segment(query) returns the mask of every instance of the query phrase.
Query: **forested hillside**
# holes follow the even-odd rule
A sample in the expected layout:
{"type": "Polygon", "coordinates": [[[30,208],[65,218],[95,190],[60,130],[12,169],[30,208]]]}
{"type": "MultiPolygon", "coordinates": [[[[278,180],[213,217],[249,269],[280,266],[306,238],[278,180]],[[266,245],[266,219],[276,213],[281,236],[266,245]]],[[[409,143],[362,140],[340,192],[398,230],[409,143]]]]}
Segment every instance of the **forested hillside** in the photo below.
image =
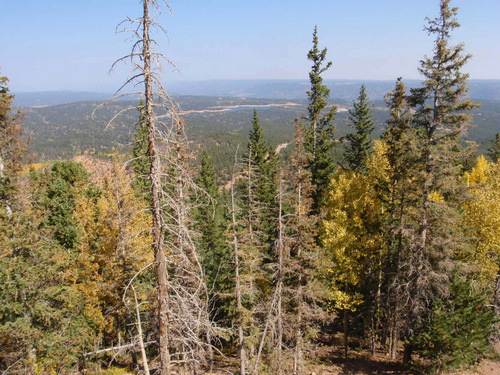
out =
{"type": "Polygon", "coordinates": [[[307,58],[311,66],[304,101],[208,97],[170,97],[162,86],[155,58],[160,58],[149,35],[162,2],[143,0],[143,16],[133,21],[135,43],[131,57],[137,80],[130,83],[143,91],[139,101],[82,102],[14,111],[7,77],[0,76],[0,371],[5,374],[297,374],[395,374],[446,373],[467,369],[489,359],[487,372],[499,371],[493,348],[499,339],[500,293],[500,103],[470,99],[464,67],[470,58],[463,45],[450,42],[454,31],[459,25],[449,0],[441,0],[438,17],[428,19],[425,28],[433,41],[431,53],[420,62],[421,83],[410,88],[398,77],[383,102],[371,100],[367,86],[360,84],[352,101],[338,101],[322,77],[333,67],[315,26],[307,58]],[[485,154],[479,157],[470,139],[481,140],[485,154]]]}
{"type": "MultiPolygon", "coordinates": [[[[212,157],[217,173],[227,172],[238,143],[243,148],[250,129],[253,109],[258,109],[262,126],[266,134],[266,140],[274,147],[284,143],[290,143],[294,133],[294,119],[303,115],[306,111],[307,102],[297,101],[207,97],[187,96],[175,98],[181,108],[183,117],[186,121],[186,130],[197,156],[201,155],[201,150],[206,150],[212,157]]],[[[117,120],[112,128],[105,126],[115,113],[127,107],[138,107],[139,101],[119,101],[99,110],[92,116],[93,111],[101,102],[81,102],[45,107],[19,107],[24,114],[23,124],[27,134],[31,136],[30,148],[40,162],[63,159],[85,154],[100,156],[107,155],[114,149],[125,154],[131,150],[133,129],[130,125],[137,120],[137,112],[131,111],[117,120]]],[[[477,151],[481,154],[485,154],[491,141],[500,130],[500,101],[474,100],[482,106],[472,110],[473,125],[464,136],[465,140],[477,143],[477,151]]],[[[339,111],[334,121],[337,139],[343,137],[349,130],[347,109],[351,109],[353,101],[330,101],[336,104],[339,111]]],[[[390,112],[382,100],[375,100],[371,112],[374,118],[375,128],[374,137],[381,136],[390,112]]]]}
{"type": "MultiPolygon", "coordinates": [[[[263,98],[270,99],[305,100],[307,97],[306,92],[310,83],[306,80],[251,80],[210,80],[186,82],[170,82],[169,87],[170,93],[175,96],[191,96],[248,98],[255,99],[263,98]]],[[[369,97],[374,100],[383,100],[384,96],[392,89],[394,82],[390,80],[370,80],[324,79],[326,86],[331,90],[333,99],[337,101],[351,101],[355,99],[362,84],[366,85],[369,97]]],[[[18,92],[13,102],[15,106],[43,106],[63,104],[82,101],[106,100],[111,94],[80,92],[48,92],[18,92]]],[[[489,100],[500,101],[500,80],[489,79],[479,80],[470,79],[469,84],[470,90],[468,95],[478,100],[489,100]]],[[[420,81],[412,79],[405,82],[410,89],[420,86],[420,81]]]]}

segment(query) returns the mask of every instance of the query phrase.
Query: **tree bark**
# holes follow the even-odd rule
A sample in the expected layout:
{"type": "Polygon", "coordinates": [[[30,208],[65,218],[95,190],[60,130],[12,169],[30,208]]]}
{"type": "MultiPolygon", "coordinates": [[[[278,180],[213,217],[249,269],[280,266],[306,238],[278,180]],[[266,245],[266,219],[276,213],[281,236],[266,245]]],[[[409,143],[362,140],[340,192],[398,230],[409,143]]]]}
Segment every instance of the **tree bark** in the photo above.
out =
{"type": "MultiPolygon", "coordinates": [[[[237,323],[238,327],[238,348],[240,363],[240,375],[246,375],[246,352],[243,327],[243,310],[242,297],[240,273],[239,242],[237,232],[236,210],[234,186],[234,182],[231,185],[231,209],[233,232],[233,255],[235,267],[235,294],[237,306],[237,313],[238,319],[237,323]]],[[[232,181],[235,181],[235,174],[233,169],[232,181]]],[[[237,154],[235,156],[235,166],[236,164],[237,154]]]]}
{"type": "Polygon", "coordinates": [[[140,316],[139,305],[137,299],[137,295],[134,287],[132,285],[131,287],[134,295],[135,307],[137,321],[138,337],[141,354],[142,359],[143,363],[144,373],[147,375],[151,374],[150,373],[147,358],[145,348],[143,337],[142,326],[142,324],[140,316]]]}
{"type": "Polygon", "coordinates": [[[344,358],[347,359],[348,357],[348,316],[347,309],[344,309],[343,314],[344,335],[344,358]]]}
{"type": "Polygon", "coordinates": [[[168,315],[169,305],[168,287],[167,283],[168,279],[168,273],[164,247],[164,232],[162,220],[161,197],[160,165],[155,142],[155,121],[153,105],[153,74],[151,66],[151,57],[149,27],[151,22],[149,14],[149,0],[144,0],[143,29],[143,48],[142,55],[144,63],[145,105],[145,118],[148,134],[148,154],[150,165],[151,199],[153,222],[153,232],[154,248],[156,264],[158,289],[158,329],[159,341],[160,375],[171,375],[171,368],[169,348],[169,319],[168,315]]]}

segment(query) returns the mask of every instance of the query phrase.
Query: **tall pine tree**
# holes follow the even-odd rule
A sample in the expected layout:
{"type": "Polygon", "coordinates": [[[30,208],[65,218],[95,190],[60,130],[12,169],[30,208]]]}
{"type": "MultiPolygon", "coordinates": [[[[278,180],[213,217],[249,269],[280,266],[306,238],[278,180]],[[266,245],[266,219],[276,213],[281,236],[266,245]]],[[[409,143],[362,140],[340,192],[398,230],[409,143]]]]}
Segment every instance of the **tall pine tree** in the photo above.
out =
{"type": "Polygon", "coordinates": [[[386,183],[380,182],[376,187],[379,199],[385,203],[385,212],[382,226],[386,240],[387,252],[387,257],[384,268],[385,286],[384,284],[385,303],[384,307],[387,324],[384,335],[384,340],[388,343],[387,347],[391,358],[395,359],[398,349],[399,339],[403,328],[405,295],[404,290],[406,283],[404,272],[400,272],[411,255],[409,245],[412,241],[416,223],[418,220],[414,208],[421,196],[414,186],[414,181],[420,167],[420,157],[416,147],[416,135],[412,125],[412,109],[409,104],[404,83],[398,78],[395,89],[385,97],[390,114],[383,137],[386,147],[386,153],[389,171],[386,183]]]}
{"type": "Polygon", "coordinates": [[[344,158],[347,163],[350,170],[356,172],[366,172],[366,163],[373,146],[371,136],[374,130],[373,116],[371,112],[371,107],[368,101],[368,97],[366,94],[366,87],[362,85],[357,101],[353,103],[353,110],[349,111],[349,115],[350,126],[356,131],[348,134],[345,138],[348,142],[345,149],[344,158]]]}
{"type": "Polygon", "coordinates": [[[219,319],[227,316],[227,297],[233,284],[233,272],[231,263],[232,257],[231,250],[228,244],[226,215],[222,196],[219,191],[211,157],[203,151],[201,162],[201,169],[196,182],[201,191],[197,192],[197,201],[193,213],[194,226],[198,232],[197,246],[205,272],[211,303],[211,312],[219,319]]]}
{"type": "MultiPolygon", "coordinates": [[[[440,15],[435,19],[428,19],[428,25],[425,29],[429,34],[435,36],[434,55],[423,59],[419,71],[425,78],[422,87],[411,91],[410,101],[416,109],[413,119],[419,156],[419,169],[413,180],[414,190],[418,191],[420,198],[413,207],[416,213],[416,220],[414,227],[414,239],[410,245],[410,257],[407,261],[405,272],[408,300],[408,313],[406,323],[406,333],[409,337],[418,333],[423,318],[429,314],[433,301],[447,293],[449,276],[456,254],[464,250],[468,245],[464,237],[462,220],[458,206],[466,189],[459,181],[464,154],[460,144],[460,136],[471,125],[469,111],[476,106],[470,99],[463,99],[467,91],[467,75],[460,71],[472,55],[464,53],[464,44],[450,45],[451,32],[459,26],[456,16],[457,8],[450,7],[450,0],[442,0],[440,4],[440,15]]],[[[405,362],[411,361],[412,344],[407,344],[405,348],[405,362]]]]}
{"type": "Polygon", "coordinates": [[[315,187],[315,191],[313,192],[314,206],[315,211],[317,212],[323,190],[328,186],[330,173],[333,167],[332,158],[333,137],[334,127],[332,123],[335,117],[336,109],[333,105],[328,109],[328,100],[330,96],[330,90],[323,82],[322,74],[330,68],[332,64],[331,62],[326,62],[327,48],[320,50],[318,46],[317,26],[313,33],[313,46],[306,57],[313,63],[309,76],[311,87],[307,92],[309,103],[308,107],[307,126],[305,130],[305,147],[311,156],[308,167],[312,175],[312,181],[315,187]]]}
{"type": "Polygon", "coordinates": [[[0,76],[0,203],[10,216],[12,213],[11,200],[16,188],[16,180],[22,168],[22,162],[27,153],[28,142],[23,136],[23,132],[21,128],[22,115],[19,111],[14,117],[10,113],[14,96],[9,93],[8,82],[8,78],[4,76],[0,76]]]}
{"type": "Polygon", "coordinates": [[[277,156],[272,148],[266,143],[258,115],[257,110],[254,110],[250,134],[246,152],[244,155],[245,163],[245,172],[248,178],[243,179],[242,200],[247,213],[252,219],[249,224],[253,226],[252,231],[261,238],[262,246],[269,248],[273,245],[275,233],[275,219],[277,216],[277,206],[275,202],[277,194],[278,178],[278,169],[277,156]]]}
{"type": "Polygon", "coordinates": [[[500,160],[500,133],[497,133],[494,140],[491,141],[491,145],[489,149],[488,150],[488,155],[491,159],[491,160],[495,162],[499,162],[500,160]]]}

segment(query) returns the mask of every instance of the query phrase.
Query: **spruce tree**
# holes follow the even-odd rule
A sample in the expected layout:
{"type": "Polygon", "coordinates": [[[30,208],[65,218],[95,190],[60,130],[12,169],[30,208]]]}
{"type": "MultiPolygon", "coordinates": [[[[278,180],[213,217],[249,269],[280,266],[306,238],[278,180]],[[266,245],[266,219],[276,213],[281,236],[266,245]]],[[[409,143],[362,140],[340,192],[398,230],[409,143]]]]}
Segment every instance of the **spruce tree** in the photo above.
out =
{"type": "Polygon", "coordinates": [[[51,237],[51,230],[39,227],[41,214],[25,205],[22,216],[15,213],[7,228],[0,218],[0,371],[20,374],[29,373],[65,373],[76,365],[83,351],[91,350],[98,335],[95,324],[97,316],[93,316],[87,303],[85,292],[75,280],[79,265],[74,256],[69,255],[67,250],[51,237]]]}
{"type": "MultiPolygon", "coordinates": [[[[464,44],[449,45],[452,31],[459,26],[456,16],[457,8],[450,7],[450,0],[442,0],[440,4],[440,15],[436,19],[428,20],[428,25],[425,29],[429,34],[435,36],[434,55],[423,59],[419,71],[425,78],[421,87],[411,91],[409,101],[415,108],[413,126],[415,130],[419,164],[417,173],[413,176],[413,191],[418,192],[419,197],[412,208],[416,214],[413,224],[414,237],[409,250],[410,257],[406,262],[405,271],[407,294],[412,297],[408,299],[406,327],[407,335],[411,336],[415,332],[423,318],[430,313],[433,300],[446,294],[450,268],[455,261],[457,253],[464,251],[469,245],[465,238],[463,220],[460,216],[459,204],[464,197],[465,189],[459,178],[462,168],[464,154],[460,144],[460,137],[470,125],[470,110],[476,106],[470,99],[463,99],[467,91],[467,75],[460,71],[472,55],[464,53],[464,44]]],[[[412,347],[410,342],[405,349],[405,362],[410,362],[412,347]]]]}
{"type": "Polygon", "coordinates": [[[380,199],[385,205],[385,214],[381,216],[383,230],[386,241],[387,255],[384,266],[385,281],[383,293],[386,297],[384,307],[387,324],[385,332],[385,338],[388,342],[387,348],[392,359],[396,358],[405,314],[404,307],[405,296],[403,286],[407,283],[403,269],[411,255],[409,245],[412,241],[415,224],[418,220],[414,209],[421,196],[419,192],[414,185],[415,176],[419,173],[420,163],[420,156],[416,148],[416,135],[412,125],[412,109],[409,104],[404,83],[398,78],[394,90],[386,96],[386,101],[390,114],[383,137],[386,148],[386,155],[389,169],[386,183],[380,181],[375,188],[380,199]]]}
{"type": "Polygon", "coordinates": [[[323,82],[322,74],[330,68],[332,64],[331,62],[326,62],[327,48],[320,50],[318,46],[317,26],[313,33],[313,46],[306,57],[313,62],[309,76],[311,87],[307,92],[309,103],[308,107],[307,126],[305,130],[305,147],[311,156],[308,167],[312,175],[312,181],[315,187],[313,195],[315,212],[317,211],[320,201],[322,193],[328,184],[329,180],[329,176],[333,168],[332,157],[333,137],[334,127],[332,123],[335,117],[336,109],[333,105],[328,109],[328,100],[330,96],[330,90],[323,82]]]}
{"type": "Polygon", "coordinates": [[[147,129],[145,120],[144,103],[141,99],[138,107],[139,115],[139,120],[136,124],[136,130],[134,136],[134,144],[132,154],[133,158],[132,165],[135,173],[135,177],[133,184],[139,194],[147,195],[151,188],[151,183],[148,178],[150,163],[148,155],[148,150],[147,129]]]}
{"type": "MultiPolygon", "coordinates": [[[[31,179],[25,179],[22,186],[10,200],[14,209],[11,215],[6,215],[4,210],[0,209],[0,328],[0,370],[12,365],[11,372],[38,372],[42,373],[63,372],[75,365],[84,350],[89,350],[102,327],[103,317],[99,305],[100,286],[92,251],[93,240],[84,243],[82,226],[75,216],[77,201],[93,202],[99,191],[85,182],[87,175],[79,164],[72,162],[58,162],[45,171],[32,173],[31,179]]],[[[93,222],[95,211],[89,203],[88,209],[93,211],[88,220],[93,222]]]]}
{"type": "Polygon", "coordinates": [[[296,130],[293,142],[294,146],[285,178],[288,183],[288,191],[285,198],[285,206],[288,210],[285,216],[285,247],[282,273],[284,280],[283,297],[284,311],[285,341],[293,343],[293,374],[304,374],[304,352],[309,345],[308,338],[316,333],[318,324],[327,316],[322,308],[325,297],[325,289],[323,284],[317,280],[318,271],[326,266],[324,250],[315,243],[318,231],[318,215],[313,214],[313,197],[314,187],[308,164],[311,156],[305,147],[305,139],[302,124],[296,119],[296,130]]]}
{"type": "Polygon", "coordinates": [[[371,135],[374,130],[374,126],[373,117],[366,93],[366,87],[362,84],[357,102],[353,103],[353,110],[349,110],[349,124],[355,131],[354,133],[350,133],[345,137],[348,142],[345,149],[344,158],[347,163],[350,170],[356,172],[366,172],[366,161],[372,149],[372,142],[371,135]]]}
{"type": "Polygon", "coordinates": [[[218,314],[217,318],[222,318],[222,313],[227,314],[225,303],[230,303],[226,300],[233,283],[233,275],[231,263],[232,254],[226,238],[227,224],[223,199],[218,187],[211,157],[203,151],[201,162],[201,168],[196,182],[201,191],[199,192],[193,215],[194,226],[199,234],[197,246],[205,272],[208,288],[210,292],[211,312],[218,314]]]}
{"type": "Polygon", "coordinates": [[[491,141],[491,145],[489,149],[488,150],[488,155],[491,159],[491,160],[495,162],[499,162],[500,160],[500,133],[497,133],[494,140],[491,141]]]}
{"type": "Polygon", "coordinates": [[[9,215],[12,214],[12,204],[11,200],[16,188],[16,180],[21,170],[23,160],[27,154],[28,141],[23,136],[23,131],[21,127],[22,114],[18,111],[14,117],[10,114],[14,96],[9,93],[9,89],[7,85],[9,81],[7,77],[0,75],[0,203],[7,211],[9,215]]]}
{"type": "Polygon", "coordinates": [[[31,178],[33,183],[37,184],[39,188],[37,193],[40,206],[47,212],[41,223],[42,227],[52,228],[54,238],[64,247],[68,249],[75,250],[80,242],[82,231],[77,220],[74,215],[75,207],[75,201],[78,195],[83,194],[91,194],[96,187],[89,183],[89,173],[85,170],[81,164],[71,161],[66,161],[62,162],[55,162],[48,170],[32,173],[31,178]]]}
{"type": "Polygon", "coordinates": [[[277,216],[277,205],[274,203],[277,195],[277,181],[278,171],[277,156],[274,151],[264,140],[264,133],[260,124],[257,110],[254,110],[251,129],[246,152],[244,156],[247,174],[252,175],[251,180],[243,179],[243,185],[242,198],[248,214],[253,217],[255,224],[253,229],[255,233],[259,233],[262,241],[262,245],[269,248],[273,242],[275,234],[275,219],[277,216]],[[248,189],[252,190],[250,193],[248,189]]]}
{"type": "Polygon", "coordinates": [[[449,284],[449,296],[438,298],[434,303],[431,313],[425,322],[425,331],[415,336],[414,344],[422,356],[429,360],[428,369],[440,373],[444,370],[455,369],[476,364],[491,351],[489,341],[496,318],[495,313],[487,305],[486,295],[482,292],[474,289],[471,285],[471,280],[463,279],[454,271],[449,284]]]}

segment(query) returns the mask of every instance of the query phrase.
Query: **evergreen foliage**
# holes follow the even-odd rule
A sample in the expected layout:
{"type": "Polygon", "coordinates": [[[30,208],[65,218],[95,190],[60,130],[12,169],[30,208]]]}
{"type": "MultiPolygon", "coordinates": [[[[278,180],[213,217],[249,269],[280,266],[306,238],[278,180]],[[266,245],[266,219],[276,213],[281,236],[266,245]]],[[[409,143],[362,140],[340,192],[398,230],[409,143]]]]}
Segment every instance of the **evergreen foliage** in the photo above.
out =
{"type": "Polygon", "coordinates": [[[15,194],[16,184],[16,180],[22,168],[22,164],[23,160],[27,154],[28,141],[23,136],[23,131],[21,128],[22,114],[18,111],[14,117],[11,116],[12,99],[15,97],[9,93],[9,89],[7,85],[9,81],[7,77],[0,75],[0,205],[10,213],[12,213],[11,200],[11,196],[15,194]]]}
{"type": "Polygon", "coordinates": [[[500,160],[500,133],[497,133],[494,140],[491,141],[491,145],[489,149],[488,150],[488,155],[491,159],[491,160],[495,162],[499,162],[500,160]]]}
{"type": "Polygon", "coordinates": [[[215,314],[218,319],[227,318],[227,313],[229,301],[227,297],[233,286],[233,271],[231,263],[231,251],[227,236],[228,227],[226,210],[223,197],[220,193],[212,163],[211,157],[204,150],[201,160],[201,168],[196,183],[201,190],[198,194],[196,206],[193,212],[194,227],[200,234],[197,247],[201,257],[207,280],[207,285],[211,295],[210,300],[212,305],[210,310],[215,314]]]}
{"type": "Polygon", "coordinates": [[[277,216],[277,206],[275,201],[277,196],[278,158],[274,151],[266,142],[264,138],[264,133],[260,123],[257,110],[254,110],[252,122],[252,127],[249,134],[247,149],[243,157],[245,164],[244,172],[247,178],[242,179],[241,197],[244,209],[244,215],[248,215],[254,223],[252,230],[261,240],[262,246],[267,247],[269,251],[273,243],[276,231],[275,226],[275,219],[277,216]]]}
{"type": "Polygon", "coordinates": [[[310,338],[316,335],[320,324],[326,321],[329,317],[322,307],[327,296],[327,292],[319,276],[328,264],[328,256],[316,242],[318,231],[318,217],[313,211],[313,195],[314,189],[311,172],[308,168],[309,162],[311,156],[305,147],[305,140],[303,126],[296,118],[295,135],[293,143],[294,147],[284,179],[289,184],[284,201],[286,209],[284,213],[284,238],[283,264],[280,276],[285,280],[282,294],[284,315],[283,322],[285,329],[284,339],[288,342],[293,343],[293,372],[300,374],[304,372],[304,352],[309,348],[310,338]]]}
{"type": "Polygon", "coordinates": [[[144,103],[141,99],[138,108],[140,115],[139,120],[136,124],[136,130],[134,136],[134,144],[132,153],[133,159],[132,165],[135,173],[134,186],[139,194],[147,194],[151,188],[151,184],[149,180],[149,170],[150,162],[148,156],[148,150],[147,129],[145,120],[144,103]]]}
{"type": "Polygon", "coordinates": [[[368,157],[372,149],[372,142],[371,135],[375,129],[371,110],[372,106],[369,105],[368,98],[366,94],[366,87],[362,85],[357,101],[353,103],[354,109],[349,111],[350,117],[349,116],[350,125],[356,132],[348,134],[345,138],[349,144],[345,147],[344,158],[348,165],[348,169],[355,172],[365,172],[367,167],[366,165],[368,157]]]}
{"type": "Polygon", "coordinates": [[[30,223],[17,220],[11,223],[16,233],[15,237],[2,231],[0,250],[0,369],[5,370],[8,366],[13,366],[12,370],[17,373],[63,373],[77,364],[83,350],[90,349],[96,334],[96,326],[86,310],[86,299],[84,294],[74,282],[75,260],[58,242],[50,238],[50,233],[45,230],[39,230],[30,223]]]}
{"type": "Polygon", "coordinates": [[[386,102],[391,115],[387,123],[387,128],[383,135],[383,140],[386,146],[385,154],[388,165],[388,174],[386,180],[380,178],[375,187],[378,199],[384,203],[385,212],[381,217],[381,228],[384,234],[387,250],[387,257],[384,263],[384,314],[387,321],[387,334],[389,351],[391,358],[395,359],[407,312],[405,304],[405,292],[402,286],[407,282],[403,271],[411,257],[411,251],[410,246],[418,219],[415,207],[421,198],[420,191],[415,188],[414,181],[420,167],[420,154],[416,146],[416,135],[412,123],[412,110],[409,104],[404,83],[400,77],[396,83],[394,91],[386,95],[386,102]]]}
{"type": "MultiPolygon", "coordinates": [[[[43,192],[40,202],[36,199],[49,182],[41,179],[40,184],[31,185],[28,180],[20,181],[23,159],[27,151],[27,141],[22,139],[21,118],[19,113],[13,118],[9,113],[13,96],[8,94],[7,77],[0,77],[0,187],[1,191],[0,222],[0,371],[10,371],[14,373],[62,373],[75,366],[83,350],[89,348],[96,333],[95,319],[90,318],[86,296],[75,282],[78,264],[76,255],[61,245],[63,237],[72,238],[72,230],[66,231],[60,223],[57,239],[52,228],[47,228],[44,222],[49,220],[45,214],[43,192]]],[[[63,169],[55,168],[56,172],[70,179],[63,169]]],[[[67,202],[57,201],[61,205],[67,202]]]]}
{"type": "MultiPolygon", "coordinates": [[[[411,120],[411,142],[405,142],[408,155],[416,162],[404,175],[397,173],[395,182],[409,187],[409,195],[399,202],[395,212],[404,213],[404,220],[390,241],[397,246],[399,255],[403,260],[396,277],[398,286],[404,286],[406,295],[410,296],[402,312],[405,316],[405,327],[407,340],[419,328],[423,318],[429,315],[433,301],[446,295],[451,268],[459,255],[470,247],[459,205],[466,195],[465,185],[459,179],[465,152],[460,145],[460,137],[470,124],[470,116],[467,112],[476,106],[470,99],[464,99],[467,89],[467,75],[460,71],[471,56],[464,51],[464,45],[449,46],[451,32],[459,26],[456,17],[457,8],[451,8],[448,0],[442,0],[440,4],[440,15],[435,19],[428,19],[428,25],[425,30],[436,37],[434,45],[434,55],[421,61],[420,73],[425,77],[421,88],[413,89],[407,101],[415,110],[411,120]]],[[[406,341],[404,362],[410,362],[413,348],[411,341],[406,341]]]]}
{"type": "Polygon", "coordinates": [[[444,370],[454,369],[475,364],[490,352],[489,338],[492,332],[493,324],[497,318],[495,313],[485,305],[487,301],[485,294],[472,289],[470,280],[460,278],[457,272],[454,272],[449,283],[449,295],[445,298],[439,298],[434,301],[432,312],[425,322],[425,329],[412,337],[412,343],[416,346],[423,357],[431,360],[428,369],[440,373],[444,370]]]}
{"type": "Polygon", "coordinates": [[[41,226],[51,228],[54,232],[54,238],[64,247],[70,249],[75,249],[79,243],[82,233],[77,221],[73,214],[75,209],[75,200],[78,194],[84,194],[90,196],[97,196],[99,192],[94,185],[89,185],[89,173],[85,170],[81,164],[71,161],[55,162],[50,169],[40,172],[34,172],[31,177],[34,184],[39,184],[40,188],[38,199],[46,214],[41,226]]]}
{"type": "Polygon", "coordinates": [[[387,145],[387,156],[393,172],[395,174],[394,179],[403,180],[405,172],[410,170],[411,165],[417,162],[415,156],[411,157],[409,151],[413,148],[412,143],[414,136],[413,131],[411,126],[412,122],[412,115],[406,92],[406,88],[401,78],[398,78],[394,90],[386,95],[385,100],[390,113],[390,117],[387,121],[387,126],[382,138],[387,145]]]}
{"type": "Polygon", "coordinates": [[[102,317],[94,297],[95,289],[88,288],[96,281],[92,274],[94,268],[80,242],[83,231],[74,214],[77,200],[86,194],[92,198],[96,191],[71,188],[81,176],[81,166],[69,163],[56,163],[50,171],[33,174],[32,179],[23,181],[23,192],[12,197],[16,210],[11,215],[0,214],[0,300],[1,304],[0,321],[0,368],[13,367],[11,371],[22,373],[39,373],[64,372],[76,365],[83,350],[90,349],[94,339],[98,334],[102,317]]]}
{"type": "Polygon", "coordinates": [[[313,63],[309,76],[311,87],[307,94],[309,102],[308,108],[307,125],[305,129],[305,147],[311,156],[308,167],[312,174],[312,182],[316,188],[313,194],[315,211],[317,211],[323,190],[327,187],[329,180],[329,176],[333,168],[332,157],[333,137],[334,127],[332,123],[335,117],[336,107],[332,105],[329,109],[327,108],[330,95],[330,91],[324,83],[321,75],[331,67],[332,63],[326,62],[327,48],[320,50],[318,46],[317,26],[313,33],[313,46],[306,57],[313,63]]]}

